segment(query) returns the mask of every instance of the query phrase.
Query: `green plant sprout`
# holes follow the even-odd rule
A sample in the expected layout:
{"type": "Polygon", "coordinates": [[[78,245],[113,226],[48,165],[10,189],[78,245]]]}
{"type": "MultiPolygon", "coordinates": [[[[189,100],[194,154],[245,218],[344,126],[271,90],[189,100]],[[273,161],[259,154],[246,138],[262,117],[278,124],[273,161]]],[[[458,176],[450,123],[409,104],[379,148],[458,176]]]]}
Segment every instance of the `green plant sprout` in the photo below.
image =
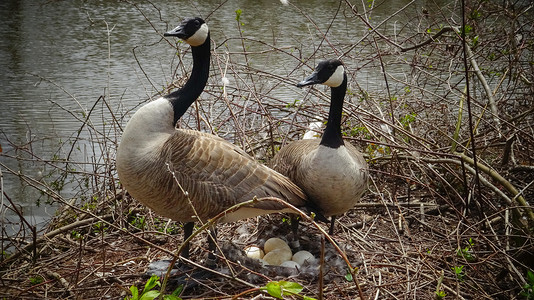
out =
{"type": "Polygon", "coordinates": [[[350,271],[348,269],[347,272],[345,276],[344,277],[346,281],[351,282],[353,281],[353,277],[350,271]]]}
{"type": "Polygon", "coordinates": [[[36,285],[41,283],[45,280],[40,276],[29,277],[30,283],[32,285],[36,285]]]}
{"type": "Polygon", "coordinates": [[[410,113],[401,118],[400,121],[404,128],[407,129],[411,123],[413,123],[416,119],[417,115],[414,111],[414,113],[410,113]]]}
{"type": "Polygon", "coordinates": [[[108,228],[104,222],[98,222],[93,225],[93,229],[95,233],[105,233],[108,229],[108,228]]]}
{"type": "Polygon", "coordinates": [[[289,102],[291,103],[287,103],[285,107],[288,108],[292,108],[297,106],[297,104],[301,101],[297,99],[294,99],[293,103],[289,102]]]}
{"type": "Polygon", "coordinates": [[[132,226],[141,230],[144,230],[146,222],[145,217],[143,216],[137,216],[133,218],[134,219],[130,221],[130,223],[132,226]]]}
{"type": "Polygon", "coordinates": [[[446,293],[442,290],[438,291],[436,291],[435,294],[435,298],[439,300],[444,299],[446,295],[446,293]]]}
{"type": "Polygon", "coordinates": [[[534,298],[534,272],[533,272],[530,270],[528,270],[527,272],[527,276],[526,280],[527,282],[523,287],[523,291],[519,294],[522,296],[526,299],[529,300],[533,300],[534,298]]]}
{"type": "Polygon", "coordinates": [[[456,276],[456,277],[459,281],[463,281],[465,276],[465,272],[464,274],[463,271],[464,266],[462,265],[458,266],[455,266],[451,268],[454,272],[456,276]]]}
{"type": "Polygon", "coordinates": [[[242,10],[240,9],[238,9],[235,11],[236,15],[235,20],[240,23],[241,26],[245,25],[243,24],[245,23],[241,22],[240,18],[242,13],[242,10]]]}
{"type": "Polygon", "coordinates": [[[474,245],[474,240],[473,242],[472,238],[469,238],[468,244],[466,247],[457,249],[457,256],[460,257],[464,258],[465,260],[469,262],[473,262],[475,260],[475,256],[472,253],[472,249],[474,245]]]}
{"type": "Polygon", "coordinates": [[[292,282],[284,281],[272,281],[268,283],[267,282],[266,286],[261,288],[261,290],[265,291],[271,296],[280,299],[284,299],[283,296],[286,295],[296,295],[301,296],[303,300],[316,300],[313,298],[301,295],[300,292],[304,289],[300,284],[292,282]]]}
{"type": "Polygon", "coordinates": [[[83,239],[83,234],[76,230],[72,230],[71,233],[71,238],[74,238],[72,239],[78,240],[83,239]]]}
{"type": "MultiPolygon", "coordinates": [[[[142,292],[140,294],[138,289],[134,284],[130,288],[131,296],[124,297],[124,300],[152,300],[161,296],[161,292],[157,290],[152,290],[157,286],[161,286],[158,275],[152,275],[145,285],[142,292]]],[[[182,300],[178,295],[182,292],[184,286],[180,286],[170,295],[163,295],[163,300],[182,300]]]]}

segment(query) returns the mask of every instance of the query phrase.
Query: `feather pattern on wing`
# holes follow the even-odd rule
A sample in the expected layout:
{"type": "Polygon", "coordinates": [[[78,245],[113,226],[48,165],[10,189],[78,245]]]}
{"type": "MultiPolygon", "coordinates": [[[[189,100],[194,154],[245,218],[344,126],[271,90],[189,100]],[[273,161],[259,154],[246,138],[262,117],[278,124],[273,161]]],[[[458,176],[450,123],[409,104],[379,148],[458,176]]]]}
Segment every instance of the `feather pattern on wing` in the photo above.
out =
{"type": "MultiPolygon", "coordinates": [[[[153,155],[148,156],[144,164],[142,158],[129,172],[138,174],[143,177],[138,180],[143,183],[138,190],[135,184],[130,186],[129,190],[131,194],[159,214],[180,221],[191,221],[195,220],[193,210],[189,204],[189,199],[202,221],[210,218],[236,204],[256,198],[273,197],[285,200],[296,206],[304,206],[306,197],[302,191],[286,177],[275,171],[259,163],[238,147],[218,137],[209,134],[191,130],[177,129],[159,149],[154,149],[153,155]]],[[[273,212],[282,211],[286,206],[274,201],[259,201],[253,207],[264,211],[259,212],[255,215],[273,212]]]]}

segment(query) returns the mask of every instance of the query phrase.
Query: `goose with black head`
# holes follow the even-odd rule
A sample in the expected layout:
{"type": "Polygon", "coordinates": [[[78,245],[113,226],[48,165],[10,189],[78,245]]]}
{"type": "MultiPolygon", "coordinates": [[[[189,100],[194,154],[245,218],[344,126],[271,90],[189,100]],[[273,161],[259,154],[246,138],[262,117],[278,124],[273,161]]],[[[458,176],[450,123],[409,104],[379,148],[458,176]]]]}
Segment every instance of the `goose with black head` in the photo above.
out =
{"type": "Polygon", "coordinates": [[[368,176],[368,169],[367,164],[363,156],[352,144],[344,142],[341,131],[341,121],[344,99],[347,87],[347,76],[342,62],[336,59],[332,59],[320,62],[313,73],[303,81],[296,85],[300,87],[317,84],[323,84],[329,86],[331,90],[331,100],[327,124],[321,139],[315,139],[297,140],[285,146],[276,154],[271,163],[272,168],[287,176],[303,190],[318,209],[325,216],[331,216],[330,234],[333,234],[335,216],[342,214],[354,206],[358,201],[367,188],[368,176]]]}
{"type": "MultiPolygon", "coordinates": [[[[163,34],[180,38],[191,46],[193,59],[193,67],[189,78],[183,87],[169,94],[144,105],[131,117],[123,133],[116,159],[117,170],[121,183],[131,196],[160,215],[184,223],[185,239],[191,234],[194,221],[205,221],[232,206],[256,198],[260,199],[271,197],[282,199],[298,207],[306,206],[307,198],[303,191],[283,175],[259,163],[240,148],[214,135],[198,131],[176,128],[176,124],[190,106],[201,94],[207,82],[210,68],[210,32],[205,21],[200,18],[185,19],[177,28],[163,34]]],[[[225,216],[221,222],[231,222],[264,214],[288,210],[284,205],[274,201],[260,201],[253,205],[244,207],[225,216]]],[[[188,256],[188,247],[182,255],[188,256]]]]}

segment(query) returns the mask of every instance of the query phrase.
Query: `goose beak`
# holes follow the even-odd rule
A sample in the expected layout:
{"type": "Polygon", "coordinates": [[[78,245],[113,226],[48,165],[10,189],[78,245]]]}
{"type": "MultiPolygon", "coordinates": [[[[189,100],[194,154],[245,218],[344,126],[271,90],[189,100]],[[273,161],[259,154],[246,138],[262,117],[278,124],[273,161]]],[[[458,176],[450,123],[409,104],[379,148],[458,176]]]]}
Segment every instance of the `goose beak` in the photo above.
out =
{"type": "Polygon", "coordinates": [[[296,86],[300,88],[305,86],[322,83],[318,77],[318,73],[317,72],[313,72],[311,75],[304,80],[298,83],[296,86]]]}
{"type": "Polygon", "coordinates": [[[185,26],[182,24],[172,30],[164,33],[165,38],[166,37],[170,36],[177,37],[182,39],[186,39],[187,37],[186,33],[185,32],[185,26]]]}

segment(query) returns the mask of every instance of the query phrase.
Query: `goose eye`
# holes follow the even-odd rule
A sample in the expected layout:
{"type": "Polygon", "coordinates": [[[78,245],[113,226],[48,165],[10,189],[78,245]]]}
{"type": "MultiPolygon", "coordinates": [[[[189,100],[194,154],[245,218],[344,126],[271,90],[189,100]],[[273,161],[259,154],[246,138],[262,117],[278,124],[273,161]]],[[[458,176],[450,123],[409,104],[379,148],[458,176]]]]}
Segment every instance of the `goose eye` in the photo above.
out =
{"type": "Polygon", "coordinates": [[[196,19],[194,23],[196,27],[199,27],[200,26],[200,22],[197,20],[196,19]]]}

